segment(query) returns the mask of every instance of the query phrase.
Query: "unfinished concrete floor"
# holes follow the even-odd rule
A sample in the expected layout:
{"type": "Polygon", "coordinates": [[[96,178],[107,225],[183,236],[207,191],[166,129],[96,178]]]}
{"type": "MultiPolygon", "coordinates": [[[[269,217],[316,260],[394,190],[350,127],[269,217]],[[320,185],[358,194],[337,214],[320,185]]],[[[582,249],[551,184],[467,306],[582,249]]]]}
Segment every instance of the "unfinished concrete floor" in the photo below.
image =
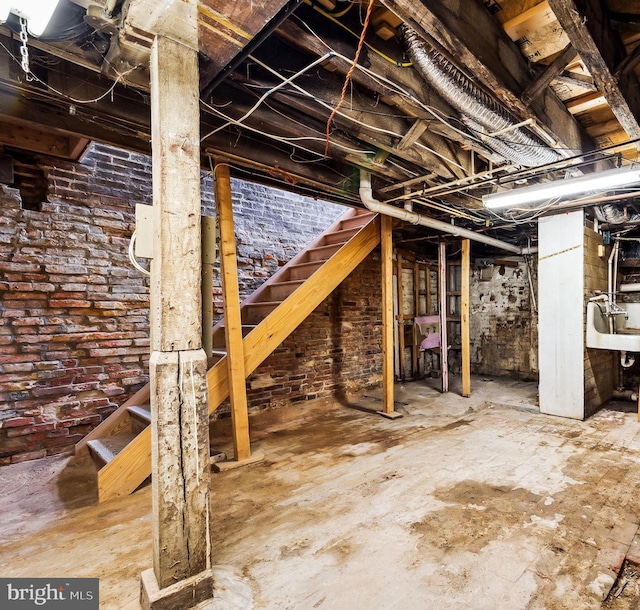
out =
{"type": "MultiPolygon", "coordinates": [[[[640,429],[635,413],[604,409],[585,423],[539,415],[535,406],[535,386],[507,380],[474,378],[472,398],[439,394],[426,382],[397,385],[396,400],[403,419],[389,420],[333,402],[309,403],[252,417],[253,448],[267,456],[264,463],[212,476],[212,533],[214,562],[236,567],[253,590],[255,609],[439,609],[600,609],[626,555],[638,556],[640,456],[640,429]]],[[[0,468],[0,577],[100,577],[102,609],[137,608],[140,572],[151,566],[150,488],[143,488],[131,496],[103,505],[95,505],[95,491],[82,479],[87,465],[68,458],[54,458],[0,468]]],[[[637,608],[638,584],[631,582],[605,608],[637,608]]],[[[227,420],[213,428],[214,446],[227,450],[230,440],[227,420]]],[[[368,393],[354,401],[363,407],[379,407],[378,393],[368,393]]]]}

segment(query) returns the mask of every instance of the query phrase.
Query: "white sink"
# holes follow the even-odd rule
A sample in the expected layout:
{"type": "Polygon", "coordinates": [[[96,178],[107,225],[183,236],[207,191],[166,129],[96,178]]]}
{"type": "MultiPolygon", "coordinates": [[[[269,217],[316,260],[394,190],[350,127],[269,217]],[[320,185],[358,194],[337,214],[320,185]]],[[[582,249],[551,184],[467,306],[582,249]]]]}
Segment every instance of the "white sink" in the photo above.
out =
{"type": "Polygon", "coordinates": [[[635,352],[640,352],[640,303],[622,303],[617,305],[627,312],[628,319],[622,314],[614,315],[614,333],[610,332],[609,318],[605,315],[607,303],[602,301],[590,301],[587,305],[586,338],[586,347],[591,348],[635,352]]]}

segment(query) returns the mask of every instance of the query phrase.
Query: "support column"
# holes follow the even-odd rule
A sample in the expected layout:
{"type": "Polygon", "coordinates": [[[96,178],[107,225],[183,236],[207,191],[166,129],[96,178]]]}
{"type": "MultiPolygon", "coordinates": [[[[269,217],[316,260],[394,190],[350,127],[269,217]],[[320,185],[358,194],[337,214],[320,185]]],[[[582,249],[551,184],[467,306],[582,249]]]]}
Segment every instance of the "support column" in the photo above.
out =
{"type": "MultiPolygon", "coordinates": [[[[394,328],[393,303],[393,268],[392,217],[381,215],[381,248],[382,292],[382,327],[383,381],[383,408],[382,415],[389,418],[401,416],[394,411],[394,355],[393,332],[394,328]]],[[[399,275],[399,283],[401,280],[401,275],[399,275]]]]}
{"type": "Polygon", "coordinates": [[[236,250],[229,165],[216,160],[214,172],[215,196],[220,234],[220,258],[228,374],[235,458],[236,462],[246,461],[251,456],[249,430],[242,328],[237,271],[236,250]]]}
{"type": "Polygon", "coordinates": [[[470,239],[462,239],[461,270],[461,305],[460,309],[461,321],[461,348],[462,370],[462,397],[471,397],[470,355],[470,319],[469,315],[470,301],[470,239]]]}
{"type": "Polygon", "coordinates": [[[446,242],[440,242],[438,253],[438,281],[439,303],[440,331],[440,357],[441,379],[441,390],[444,394],[449,391],[448,366],[448,349],[447,316],[447,291],[446,287],[447,277],[446,252],[446,242]]]}
{"type": "Polygon", "coordinates": [[[209,505],[210,472],[209,461],[209,423],[206,387],[207,358],[201,344],[201,228],[198,61],[197,50],[161,36],[155,36],[151,56],[151,102],[154,230],[151,293],[152,352],[150,362],[152,429],[153,570],[142,573],[141,604],[146,609],[191,608],[214,594],[210,572],[209,505]]]}

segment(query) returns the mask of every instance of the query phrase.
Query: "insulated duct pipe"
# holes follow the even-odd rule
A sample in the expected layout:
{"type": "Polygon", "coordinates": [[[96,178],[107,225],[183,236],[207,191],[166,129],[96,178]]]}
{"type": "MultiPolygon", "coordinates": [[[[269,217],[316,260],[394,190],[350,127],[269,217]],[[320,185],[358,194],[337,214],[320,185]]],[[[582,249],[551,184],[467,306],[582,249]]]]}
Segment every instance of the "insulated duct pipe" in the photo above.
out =
{"type": "Polygon", "coordinates": [[[413,224],[427,227],[459,237],[466,238],[516,254],[522,254],[524,249],[506,242],[434,219],[406,209],[396,207],[374,199],[371,184],[371,173],[361,168],[360,173],[360,186],[359,193],[362,202],[368,210],[396,218],[413,224]]]}
{"type": "Polygon", "coordinates": [[[453,107],[460,113],[462,122],[491,148],[500,155],[520,165],[534,167],[557,161],[560,157],[555,151],[517,124],[505,110],[486,93],[474,84],[470,79],[439,52],[426,43],[412,28],[404,24],[401,28],[402,36],[410,58],[420,75],[453,107]]]}

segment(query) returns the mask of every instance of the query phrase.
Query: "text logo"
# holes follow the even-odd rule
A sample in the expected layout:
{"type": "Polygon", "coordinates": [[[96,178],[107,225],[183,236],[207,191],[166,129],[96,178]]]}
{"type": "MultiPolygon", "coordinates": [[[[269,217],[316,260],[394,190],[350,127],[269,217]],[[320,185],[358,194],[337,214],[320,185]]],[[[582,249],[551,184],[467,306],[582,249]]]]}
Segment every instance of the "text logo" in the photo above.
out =
{"type": "Polygon", "coordinates": [[[5,610],[17,610],[38,609],[42,608],[46,610],[99,610],[99,580],[95,578],[48,579],[44,578],[0,578],[0,609],[5,610]]]}

